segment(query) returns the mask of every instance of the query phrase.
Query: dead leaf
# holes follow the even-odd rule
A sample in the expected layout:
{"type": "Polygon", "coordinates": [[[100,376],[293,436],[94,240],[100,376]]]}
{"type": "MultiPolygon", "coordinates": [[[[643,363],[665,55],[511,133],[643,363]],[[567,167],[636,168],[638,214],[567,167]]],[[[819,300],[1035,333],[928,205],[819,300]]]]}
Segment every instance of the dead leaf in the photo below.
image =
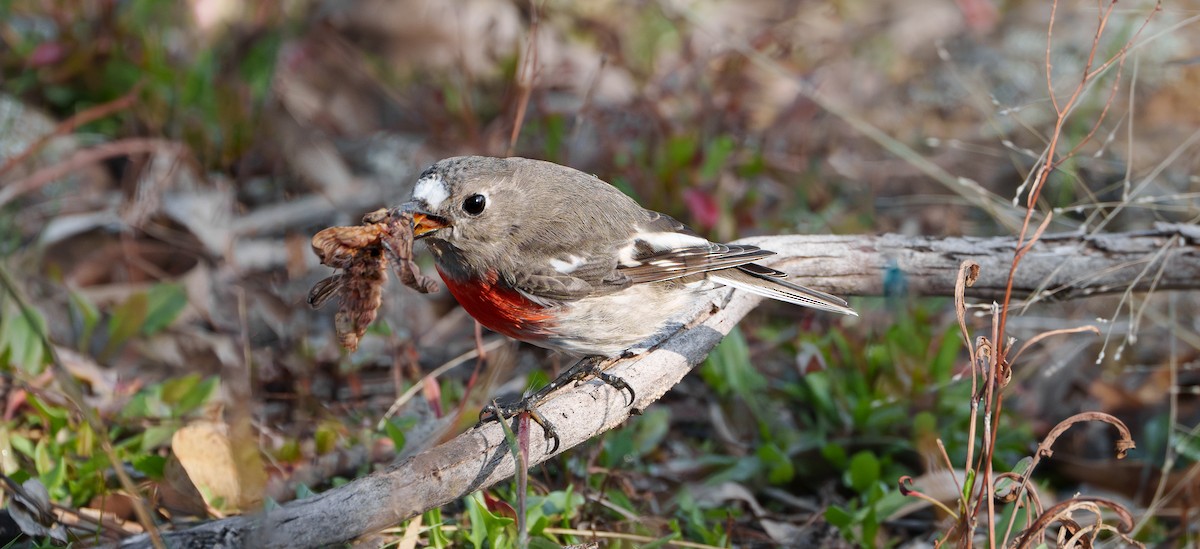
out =
{"type": "Polygon", "coordinates": [[[179,429],[172,438],[172,450],[190,479],[199,490],[208,505],[220,510],[231,510],[242,511],[256,508],[261,504],[267,480],[257,445],[253,440],[234,440],[230,435],[230,427],[222,422],[198,421],[179,429]]]}

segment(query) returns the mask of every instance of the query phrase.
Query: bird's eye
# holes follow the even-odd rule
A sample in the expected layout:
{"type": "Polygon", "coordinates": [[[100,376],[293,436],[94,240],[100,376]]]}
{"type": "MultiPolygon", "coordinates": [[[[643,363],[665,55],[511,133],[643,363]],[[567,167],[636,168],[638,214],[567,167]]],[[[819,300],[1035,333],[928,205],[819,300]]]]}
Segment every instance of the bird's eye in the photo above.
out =
{"type": "Polygon", "coordinates": [[[481,194],[475,194],[470,196],[463,202],[462,209],[468,214],[475,216],[480,215],[484,210],[486,206],[486,197],[481,194]]]}

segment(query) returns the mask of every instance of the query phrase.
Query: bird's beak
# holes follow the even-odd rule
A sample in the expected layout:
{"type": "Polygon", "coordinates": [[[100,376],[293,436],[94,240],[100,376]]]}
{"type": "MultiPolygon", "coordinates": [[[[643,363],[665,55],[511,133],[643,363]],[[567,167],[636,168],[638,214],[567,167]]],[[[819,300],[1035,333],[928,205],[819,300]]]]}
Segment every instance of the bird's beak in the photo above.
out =
{"type": "Polygon", "coordinates": [[[411,211],[413,214],[413,231],[414,239],[418,239],[429,235],[450,225],[444,218],[428,213],[415,203],[411,202],[403,205],[401,209],[405,211],[411,211]]]}

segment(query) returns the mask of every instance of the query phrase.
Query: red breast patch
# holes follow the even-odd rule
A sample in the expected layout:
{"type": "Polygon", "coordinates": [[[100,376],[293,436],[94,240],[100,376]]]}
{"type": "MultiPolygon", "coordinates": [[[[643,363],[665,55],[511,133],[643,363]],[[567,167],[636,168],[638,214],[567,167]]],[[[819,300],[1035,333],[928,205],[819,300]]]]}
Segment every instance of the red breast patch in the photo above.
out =
{"type": "Polygon", "coordinates": [[[526,341],[544,339],[548,334],[546,329],[552,317],[544,307],[533,302],[515,290],[498,283],[498,274],[494,271],[489,271],[483,279],[470,283],[456,280],[448,276],[439,267],[438,271],[450,292],[461,306],[475,319],[489,329],[515,339],[526,341]]]}

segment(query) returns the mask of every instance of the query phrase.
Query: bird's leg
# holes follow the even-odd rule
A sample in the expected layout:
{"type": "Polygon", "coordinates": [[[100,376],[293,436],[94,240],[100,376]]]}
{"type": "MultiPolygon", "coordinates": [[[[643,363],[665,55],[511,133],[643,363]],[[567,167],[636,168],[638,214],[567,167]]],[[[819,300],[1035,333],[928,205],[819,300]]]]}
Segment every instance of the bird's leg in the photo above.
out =
{"type": "Polygon", "coordinates": [[[501,421],[523,413],[528,413],[531,419],[542,427],[547,440],[553,440],[553,446],[549,453],[554,453],[559,447],[560,439],[552,424],[536,409],[538,405],[557,389],[571,382],[579,382],[593,376],[620,391],[629,391],[629,406],[635,401],[636,395],[632,387],[623,379],[603,371],[603,367],[609,360],[600,356],[591,356],[581,360],[563,372],[553,380],[532,394],[514,403],[508,404],[489,404],[481,410],[479,424],[489,421],[501,421]]]}

